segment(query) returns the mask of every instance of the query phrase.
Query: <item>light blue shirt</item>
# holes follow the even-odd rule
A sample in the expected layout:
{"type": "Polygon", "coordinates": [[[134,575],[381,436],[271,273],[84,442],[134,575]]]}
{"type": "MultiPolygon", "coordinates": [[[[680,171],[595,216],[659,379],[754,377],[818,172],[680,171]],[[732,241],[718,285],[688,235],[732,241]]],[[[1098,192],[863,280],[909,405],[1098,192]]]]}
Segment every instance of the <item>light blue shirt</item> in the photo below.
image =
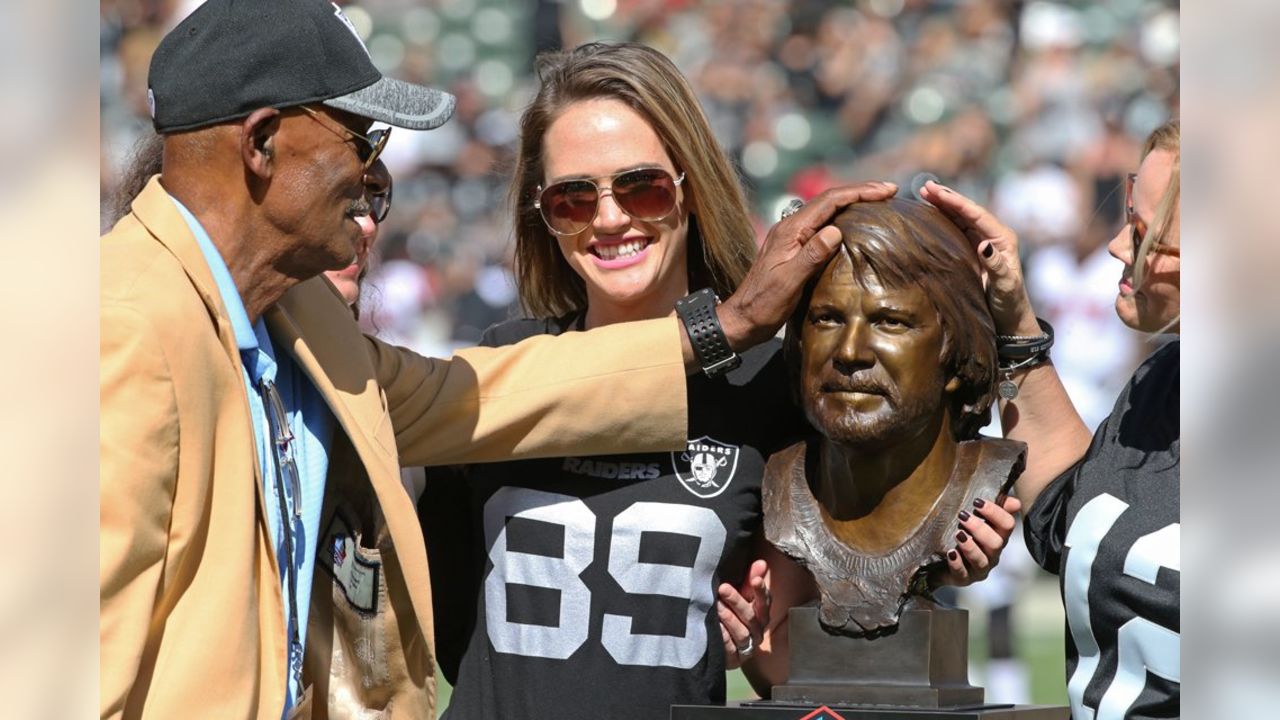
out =
{"type": "Polygon", "coordinates": [[[252,417],[268,521],[279,564],[286,630],[291,635],[289,624],[289,587],[285,567],[293,567],[296,574],[299,647],[291,648],[287,698],[282,717],[299,698],[302,651],[306,644],[307,620],[314,576],[320,518],[326,482],[334,418],[315,386],[287,353],[277,355],[262,318],[251,325],[242,300],[223,258],[197,219],[178,200],[171,198],[193,233],[206,260],[230,320],[243,363],[243,377],[252,417]],[[274,382],[280,394],[294,439],[292,452],[299,475],[302,498],[293,497],[293,487],[279,479],[263,395],[259,390],[261,381],[274,382]],[[288,557],[279,503],[282,492],[293,541],[293,558],[288,557]],[[295,513],[300,502],[301,512],[295,513]]]}

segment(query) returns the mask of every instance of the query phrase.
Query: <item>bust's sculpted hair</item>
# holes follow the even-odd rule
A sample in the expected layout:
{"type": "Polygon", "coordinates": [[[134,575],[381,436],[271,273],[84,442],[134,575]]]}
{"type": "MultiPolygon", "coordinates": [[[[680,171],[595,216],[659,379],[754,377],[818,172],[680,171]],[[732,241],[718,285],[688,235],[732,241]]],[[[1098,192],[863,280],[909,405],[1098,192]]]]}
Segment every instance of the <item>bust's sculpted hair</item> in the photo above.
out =
{"type": "MultiPolygon", "coordinates": [[[[941,361],[949,377],[959,377],[960,387],[954,394],[950,410],[953,436],[958,440],[972,439],[989,420],[996,378],[996,353],[994,324],[989,312],[974,250],[962,232],[936,208],[923,202],[894,198],[886,201],[853,204],[838,215],[832,223],[844,233],[841,252],[851,260],[855,280],[861,284],[867,271],[889,287],[920,286],[937,310],[944,335],[941,361]]],[[[817,279],[810,282],[788,324],[784,348],[794,391],[799,393],[801,329],[817,279]]]]}

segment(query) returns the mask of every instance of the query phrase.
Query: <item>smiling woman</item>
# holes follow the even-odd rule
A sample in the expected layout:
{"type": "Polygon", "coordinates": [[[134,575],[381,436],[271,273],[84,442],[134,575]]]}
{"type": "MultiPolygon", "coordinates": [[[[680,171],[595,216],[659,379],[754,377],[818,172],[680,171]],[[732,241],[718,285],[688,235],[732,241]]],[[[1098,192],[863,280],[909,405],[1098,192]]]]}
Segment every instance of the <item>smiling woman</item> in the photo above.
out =
{"type": "Polygon", "coordinates": [[[576,102],[564,109],[550,125],[542,148],[549,185],[541,194],[547,229],[554,233],[564,260],[585,283],[587,299],[586,328],[614,322],[665,316],[690,289],[688,271],[689,198],[676,183],[675,176],[683,179],[654,130],[639,113],[618,100],[592,99],[576,102]],[[590,178],[601,178],[602,189],[590,178]]]}
{"type": "MultiPolygon", "coordinates": [[[[690,377],[689,443],[686,452],[552,460],[467,467],[464,482],[451,482],[433,468],[419,507],[433,572],[440,663],[455,686],[447,719],[503,717],[666,717],[672,704],[724,702],[726,665],[741,662],[722,635],[714,590],[723,582],[742,582],[760,529],[760,483],[767,454],[803,428],[799,414],[788,402],[778,343],[774,341],[744,354],[741,367],[718,380],[690,377]]],[[[688,292],[708,286],[724,298],[738,286],[756,251],[743,192],[685,79],[664,55],[640,45],[592,45],[539,58],[540,90],[522,120],[522,139],[512,191],[516,225],[516,270],[521,300],[537,319],[507,322],[487,331],[483,344],[505,345],[535,334],[557,334],[637,319],[665,317],[688,292]]]]}
{"type": "MultiPolygon", "coordinates": [[[[749,568],[761,578],[761,484],[766,458],[804,432],[804,421],[790,399],[778,340],[743,353],[741,366],[718,378],[690,377],[688,443],[685,452],[544,460],[471,466],[452,473],[431,469],[419,507],[432,570],[439,662],[455,688],[445,718],[666,718],[672,705],[724,703],[726,671],[748,660],[762,636],[755,609],[766,602],[759,583],[738,594],[731,587],[745,583],[749,568]],[[732,613],[719,604],[732,591],[738,604],[732,613]]],[[[539,58],[539,93],[526,111],[511,198],[515,211],[516,269],[520,298],[534,317],[491,327],[481,343],[502,346],[538,334],[559,334],[632,320],[667,316],[689,291],[710,288],[722,299],[735,290],[755,254],[754,236],[742,190],[685,78],[664,55],[645,46],[593,44],[539,58]]]]}
{"type": "Polygon", "coordinates": [[[587,325],[603,322],[610,297],[598,287],[591,298],[591,278],[605,278],[607,267],[596,267],[592,277],[579,271],[589,266],[582,254],[615,259],[624,251],[634,255],[636,241],[645,257],[622,268],[634,287],[642,277],[662,277],[666,285],[639,307],[633,289],[628,302],[632,313],[666,316],[687,289],[711,287],[723,299],[743,277],[756,251],[744,194],[688,83],[666,57],[644,46],[589,44],[565,55],[544,57],[538,69],[542,87],[521,120],[521,143],[511,197],[515,212],[517,277],[524,306],[536,316],[556,316],[588,307],[587,325]],[[584,212],[566,223],[568,208],[581,208],[584,212]],[[667,243],[649,252],[649,245],[667,243]],[[673,295],[677,285],[686,290],[673,295]]]}

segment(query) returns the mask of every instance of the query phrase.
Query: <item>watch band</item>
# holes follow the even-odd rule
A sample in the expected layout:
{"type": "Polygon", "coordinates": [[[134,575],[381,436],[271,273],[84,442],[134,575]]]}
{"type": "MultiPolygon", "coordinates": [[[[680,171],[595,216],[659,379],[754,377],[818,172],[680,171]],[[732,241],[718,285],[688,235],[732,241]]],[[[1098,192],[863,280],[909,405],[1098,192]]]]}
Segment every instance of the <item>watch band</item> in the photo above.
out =
{"type": "Polygon", "coordinates": [[[718,300],[711,288],[703,288],[677,301],[674,307],[685,327],[695,354],[706,376],[712,378],[718,377],[739,366],[741,359],[729,345],[715,311],[718,300]]]}

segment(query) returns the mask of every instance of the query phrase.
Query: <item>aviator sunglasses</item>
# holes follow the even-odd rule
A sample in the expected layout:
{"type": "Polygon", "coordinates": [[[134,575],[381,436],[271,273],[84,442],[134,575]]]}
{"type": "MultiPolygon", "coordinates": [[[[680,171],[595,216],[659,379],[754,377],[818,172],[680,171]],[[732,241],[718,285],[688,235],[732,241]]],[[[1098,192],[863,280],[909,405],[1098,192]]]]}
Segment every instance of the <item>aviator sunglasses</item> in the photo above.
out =
{"type": "Polygon", "coordinates": [[[375,185],[369,182],[367,173],[365,178],[366,196],[371,208],[370,214],[375,223],[381,224],[388,215],[391,205],[393,180],[388,172],[386,179],[386,185],[375,190],[375,185]]]}
{"type": "Polygon", "coordinates": [[[298,107],[305,112],[314,120],[325,128],[346,140],[353,138],[359,140],[355,144],[356,151],[363,164],[362,171],[366,173],[382,152],[389,138],[391,128],[382,128],[369,131],[368,135],[363,135],[341,125],[336,129],[326,121],[321,114],[304,105],[298,107]]]}
{"type": "MultiPolygon", "coordinates": [[[[1137,173],[1130,173],[1126,176],[1125,187],[1125,219],[1130,228],[1132,248],[1132,257],[1136,261],[1137,255],[1148,228],[1146,224],[1134,210],[1134,188],[1137,177],[1137,173]]],[[[1163,254],[1175,257],[1180,257],[1179,248],[1162,244],[1154,241],[1147,252],[1163,254]]]]}
{"type": "Polygon", "coordinates": [[[539,185],[534,203],[548,228],[553,234],[565,236],[578,234],[589,227],[596,217],[601,199],[605,193],[610,193],[620,208],[631,218],[643,221],[655,221],[664,219],[674,211],[676,204],[676,189],[685,179],[684,172],[674,178],[662,168],[644,168],[626,171],[598,178],[611,180],[609,187],[602,188],[592,179],[574,179],[557,182],[543,189],[539,185]]]}

